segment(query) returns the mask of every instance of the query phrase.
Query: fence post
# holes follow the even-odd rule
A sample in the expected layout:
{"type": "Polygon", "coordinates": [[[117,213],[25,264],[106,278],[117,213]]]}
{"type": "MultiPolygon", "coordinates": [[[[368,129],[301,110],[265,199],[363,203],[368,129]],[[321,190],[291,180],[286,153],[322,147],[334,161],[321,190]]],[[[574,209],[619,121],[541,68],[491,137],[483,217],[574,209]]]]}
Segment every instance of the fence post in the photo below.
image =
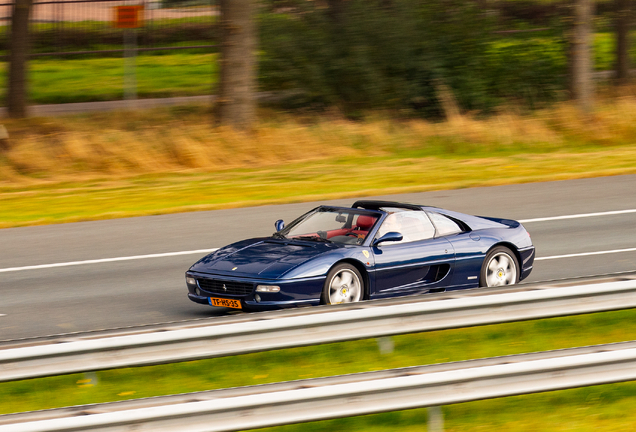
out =
{"type": "Polygon", "coordinates": [[[137,28],[143,26],[143,16],[139,15],[144,13],[144,5],[115,6],[115,27],[123,29],[124,55],[124,100],[135,100],[137,97],[137,88],[136,79],[135,60],[137,48],[137,28]]]}
{"type": "Polygon", "coordinates": [[[136,29],[132,28],[124,29],[124,100],[133,100],[137,99],[136,67],[136,29]]]}

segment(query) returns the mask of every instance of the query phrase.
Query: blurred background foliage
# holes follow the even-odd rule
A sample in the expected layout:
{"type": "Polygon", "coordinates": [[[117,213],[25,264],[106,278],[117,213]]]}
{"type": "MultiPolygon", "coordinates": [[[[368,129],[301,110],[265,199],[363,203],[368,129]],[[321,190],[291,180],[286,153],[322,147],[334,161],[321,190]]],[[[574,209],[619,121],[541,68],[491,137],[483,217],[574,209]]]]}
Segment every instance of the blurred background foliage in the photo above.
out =
{"type": "Polygon", "coordinates": [[[337,104],[348,116],[370,108],[411,109],[427,117],[439,117],[444,113],[439,89],[449,87],[460,110],[489,112],[503,103],[512,101],[524,107],[534,108],[560,98],[566,86],[566,47],[557,5],[549,4],[545,7],[530,2],[515,2],[497,10],[483,9],[477,2],[454,0],[351,0],[344,3],[340,14],[336,19],[329,8],[317,2],[296,1],[272,2],[273,7],[260,15],[261,42],[260,83],[263,90],[286,89],[290,93],[284,103],[289,107],[322,107],[337,104]],[[502,28],[521,29],[534,25],[552,26],[544,31],[507,34],[496,33],[502,28]]]}
{"type": "MultiPolygon", "coordinates": [[[[568,99],[568,30],[572,20],[571,1],[526,0],[259,0],[258,16],[259,32],[259,90],[277,94],[276,105],[285,109],[322,110],[336,107],[349,118],[357,118],[370,110],[397,110],[401,113],[437,120],[454,107],[460,112],[488,114],[505,107],[520,110],[543,108],[556,101],[568,99]]],[[[121,85],[101,96],[94,80],[102,81],[84,60],[99,62],[102,58],[122,58],[118,51],[64,56],[63,51],[114,50],[121,47],[123,31],[106,22],[66,22],[63,26],[39,23],[32,25],[32,48],[35,53],[60,52],[59,56],[33,59],[31,101],[35,103],[60,103],[119,98],[121,85]],[[74,91],[73,86],[38,86],[40,82],[51,82],[52,77],[41,73],[42,67],[77,83],[77,89],[92,87],[90,92],[74,91]]],[[[180,96],[213,92],[217,76],[216,57],[219,39],[218,17],[193,13],[203,3],[210,7],[210,0],[196,2],[162,2],[163,7],[189,8],[191,17],[181,19],[165,18],[148,21],[138,36],[139,46],[165,47],[204,46],[179,51],[180,54],[213,54],[212,67],[205,72],[212,82],[193,86],[186,69],[170,72],[162,66],[161,57],[169,64],[181,61],[175,51],[159,50],[139,53],[139,57],[156,57],[151,69],[143,60],[138,63],[140,97],[180,96]],[[165,80],[169,75],[172,84],[166,87],[165,80]]],[[[615,64],[614,1],[596,1],[594,54],[595,70],[611,70],[615,64]]],[[[6,53],[7,43],[6,29],[0,29],[0,53],[6,53]]]]}

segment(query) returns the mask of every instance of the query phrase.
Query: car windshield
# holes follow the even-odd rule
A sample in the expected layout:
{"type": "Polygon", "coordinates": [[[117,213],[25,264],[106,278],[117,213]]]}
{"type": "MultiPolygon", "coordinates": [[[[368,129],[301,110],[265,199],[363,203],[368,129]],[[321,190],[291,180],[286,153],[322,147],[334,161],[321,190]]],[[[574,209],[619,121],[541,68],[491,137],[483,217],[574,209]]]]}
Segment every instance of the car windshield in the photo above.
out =
{"type": "Polygon", "coordinates": [[[346,244],[362,244],[380,216],[371,212],[357,210],[326,208],[320,208],[293,222],[287,227],[279,232],[277,236],[283,235],[287,238],[292,238],[315,241],[325,241],[346,244]]]}

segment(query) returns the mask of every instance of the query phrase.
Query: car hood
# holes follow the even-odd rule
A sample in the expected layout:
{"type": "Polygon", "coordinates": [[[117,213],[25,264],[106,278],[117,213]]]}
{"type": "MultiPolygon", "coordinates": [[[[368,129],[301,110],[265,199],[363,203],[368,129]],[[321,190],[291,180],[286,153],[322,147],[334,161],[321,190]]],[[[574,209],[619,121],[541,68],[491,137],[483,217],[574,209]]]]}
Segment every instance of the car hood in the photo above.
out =
{"type": "Polygon", "coordinates": [[[193,265],[190,270],[196,272],[229,275],[240,277],[252,277],[266,279],[277,279],[293,268],[333,248],[332,244],[303,242],[284,242],[286,241],[257,239],[252,241],[245,241],[225,247],[205,257],[193,265]]]}

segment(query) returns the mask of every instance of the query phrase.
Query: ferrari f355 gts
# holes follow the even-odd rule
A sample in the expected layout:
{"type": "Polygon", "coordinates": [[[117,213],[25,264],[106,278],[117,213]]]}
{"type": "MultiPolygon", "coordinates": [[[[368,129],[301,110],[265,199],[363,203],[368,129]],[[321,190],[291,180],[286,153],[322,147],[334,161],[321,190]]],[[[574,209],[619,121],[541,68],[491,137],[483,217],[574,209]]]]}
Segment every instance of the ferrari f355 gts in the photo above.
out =
{"type": "Polygon", "coordinates": [[[429,206],[380,201],[363,200],[356,202],[350,207],[319,206],[286,225],[282,220],[276,221],[276,232],[270,237],[249,239],[223,247],[199,260],[185,273],[189,299],[198,303],[245,310],[261,310],[310,305],[347,303],[365,300],[473,288],[481,286],[493,287],[516,284],[532,272],[535,250],[529,234],[519,222],[507,219],[473,216],[429,206]]]}

